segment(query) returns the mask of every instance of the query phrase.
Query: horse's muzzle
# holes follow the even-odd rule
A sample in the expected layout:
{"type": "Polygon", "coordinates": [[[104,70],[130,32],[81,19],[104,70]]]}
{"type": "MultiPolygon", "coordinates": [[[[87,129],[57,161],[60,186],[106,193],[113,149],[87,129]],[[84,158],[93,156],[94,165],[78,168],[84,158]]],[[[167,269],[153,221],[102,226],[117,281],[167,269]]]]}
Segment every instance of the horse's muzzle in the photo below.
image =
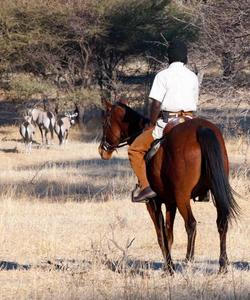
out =
{"type": "Polygon", "coordinates": [[[98,148],[98,151],[102,159],[107,160],[111,159],[113,151],[108,151],[104,149],[103,148],[101,143],[98,148]]]}

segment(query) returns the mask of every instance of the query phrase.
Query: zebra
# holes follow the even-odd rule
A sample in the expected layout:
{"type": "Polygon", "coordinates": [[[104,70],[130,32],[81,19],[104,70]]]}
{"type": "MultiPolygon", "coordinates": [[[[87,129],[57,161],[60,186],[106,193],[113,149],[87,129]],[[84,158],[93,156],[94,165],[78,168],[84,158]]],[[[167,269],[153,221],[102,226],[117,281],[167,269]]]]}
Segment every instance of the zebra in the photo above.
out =
{"type": "Polygon", "coordinates": [[[51,135],[51,139],[53,139],[53,134],[55,123],[55,115],[50,111],[46,111],[41,109],[35,108],[29,110],[28,115],[32,117],[32,121],[36,124],[37,124],[41,133],[42,141],[42,145],[44,142],[44,136],[45,138],[46,144],[48,144],[48,139],[47,135],[50,130],[51,135]]]}
{"type": "Polygon", "coordinates": [[[25,152],[27,153],[31,153],[32,147],[33,136],[35,133],[35,129],[33,125],[32,124],[32,117],[30,116],[24,116],[24,121],[20,126],[20,133],[24,141],[25,145],[25,152]]]}
{"type": "Polygon", "coordinates": [[[65,116],[63,117],[58,118],[55,125],[55,131],[58,137],[60,145],[65,144],[67,141],[70,127],[76,123],[76,120],[74,120],[78,117],[78,113],[76,112],[72,112],[74,113],[65,113],[65,116]]]}

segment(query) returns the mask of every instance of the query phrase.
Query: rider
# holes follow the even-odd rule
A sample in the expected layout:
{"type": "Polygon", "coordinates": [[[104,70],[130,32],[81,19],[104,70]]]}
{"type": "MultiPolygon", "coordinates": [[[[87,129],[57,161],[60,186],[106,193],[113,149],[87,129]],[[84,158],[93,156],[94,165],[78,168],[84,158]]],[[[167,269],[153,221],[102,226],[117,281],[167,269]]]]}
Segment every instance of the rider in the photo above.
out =
{"type": "Polygon", "coordinates": [[[167,120],[180,115],[191,115],[193,111],[197,111],[197,106],[199,90],[198,78],[195,73],[188,69],[185,65],[187,62],[187,48],[184,42],[179,40],[175,40],[170,43],[167,52],[169,64],[169,67],[160,71],[155,77],[149,96],[152,100],[150,115],[150,125],[142,134],[137,137],[128,149],[128,153],[131,165],[138,179],[140,190],[139,194],[133,197],[133,202],[143,202],[147,199],[154,198],[156,194],[149,185],[146,172],[146,164],[144,157],[147,152],[150,148],[153,141],[162,137],[164,129],[167,123],[167,120]],[[162,119],[163,115],[167,116],[162,119]]]}

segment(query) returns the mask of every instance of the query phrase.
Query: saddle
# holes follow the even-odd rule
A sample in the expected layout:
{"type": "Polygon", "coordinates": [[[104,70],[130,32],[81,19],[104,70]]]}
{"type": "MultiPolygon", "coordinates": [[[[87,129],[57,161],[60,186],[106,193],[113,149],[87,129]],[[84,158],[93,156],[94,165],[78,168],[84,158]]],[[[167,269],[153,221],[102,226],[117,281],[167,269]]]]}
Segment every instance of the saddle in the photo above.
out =
{"type": "Polygon", "coordinates": [[[157,152],[160,147],[164,141],[167,134],[176,126],[187,121],[188,120],[195,118],[192,114],[191,112],[179,112],[175,113],[162,111],[160,115],[160,116],[166,124],[167,123],[166,128],[165,126],[163,137],[159,139],[154,140],[154,141],[151,145],[151,147],[147,153],[146,153],[144,158],[147,163],[148,163],[157,152]]]}

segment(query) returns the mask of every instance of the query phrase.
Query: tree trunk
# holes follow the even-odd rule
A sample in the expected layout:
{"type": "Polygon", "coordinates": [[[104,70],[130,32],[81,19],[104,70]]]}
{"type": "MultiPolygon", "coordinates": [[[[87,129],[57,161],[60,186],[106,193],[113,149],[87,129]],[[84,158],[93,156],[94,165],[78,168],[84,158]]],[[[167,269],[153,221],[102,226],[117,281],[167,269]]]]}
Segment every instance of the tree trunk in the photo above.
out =
{"type": "Polygon", "coordinates": [[[232,53],[228,51],[224,51],[222,54],[222,59],[223,75],[224,77],[228,77],[233,74],[234,70],[234,61],[232,55],[232,53]]]}

